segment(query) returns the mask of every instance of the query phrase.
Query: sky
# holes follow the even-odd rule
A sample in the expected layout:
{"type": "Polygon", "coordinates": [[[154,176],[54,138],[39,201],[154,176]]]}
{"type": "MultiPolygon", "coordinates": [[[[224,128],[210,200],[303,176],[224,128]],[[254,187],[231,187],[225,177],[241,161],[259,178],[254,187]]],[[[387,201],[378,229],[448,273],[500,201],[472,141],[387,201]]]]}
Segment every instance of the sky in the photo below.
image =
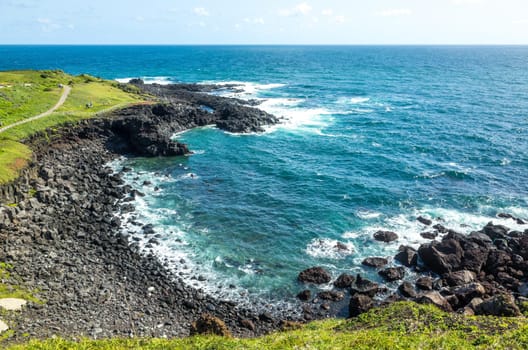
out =
{"type": "Polygon", "coordinates": [[[528,44],[528,0],[300,0],[186,0],[93,0],[87,1],[65,0],[0,0],[0,44],[256,44],[355,44],[359,45],[384,44],[528,44]]]}

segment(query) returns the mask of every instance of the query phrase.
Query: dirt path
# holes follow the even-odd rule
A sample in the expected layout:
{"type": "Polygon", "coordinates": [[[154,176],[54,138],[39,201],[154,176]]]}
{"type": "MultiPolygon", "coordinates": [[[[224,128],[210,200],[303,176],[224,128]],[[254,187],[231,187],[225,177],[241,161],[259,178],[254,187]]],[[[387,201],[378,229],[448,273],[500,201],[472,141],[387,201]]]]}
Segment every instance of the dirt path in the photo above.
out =
{"type": "Polygon", "coordinates": [[[50,109],[36,116],[31,117],[14,123],[4,127],[0,128],[0,133],[4,132],[11,128],[30,122],[50,115],[51,114],[57,109],[64,104],[71,90],[71,86],[64,85],[63,88],[63,92],[58,102],[50,109]]]}

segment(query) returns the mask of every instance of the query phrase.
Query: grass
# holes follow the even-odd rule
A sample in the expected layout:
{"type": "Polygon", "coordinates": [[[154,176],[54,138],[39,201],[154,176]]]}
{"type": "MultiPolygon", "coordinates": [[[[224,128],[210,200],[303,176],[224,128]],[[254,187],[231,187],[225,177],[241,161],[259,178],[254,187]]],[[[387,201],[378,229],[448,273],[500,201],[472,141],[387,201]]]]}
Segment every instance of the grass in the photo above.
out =
{"type": "Polygon", "coordinates": [[[70,85],[72,89],[65,103],[51,115],[31,122],[14,127],[0,134],[0,185],[12,181],[18,176],[20,169],[24,168],[31,157],[31,150],[21,142],[37,132],[56,127],[69,122],[77,122],[83,119],[92,118],[104,112],[138,103],[143,103],[148,97],[141,95],[137,87],[97,78],[87,75],[72,76],[59,70],[53,71],[14,71],[0,72],[0,122],[5,126],[35,116],[48,110],[56,104],[63,91],[58,84],[70,85]]]}
{"type": "Polygon", "coordinates": [[[32,153],[29,147],[19,142],[7,139],[0,139],[0,184],[5,183],[13,179],[18,175],[19,171],[27,165],[31,158],[32,153]]]}
{"type": "MultiPolygon", "coordinates": [[[[33,293],[17,285],[0,283],[0,298],[19,298],[23,299],[37,303],[41,303],[41,301],[33,296],[33,293]]],[[[0,281],[4,281],[11,278],[9,270],[13,267],[8,264],[0,262],[0,281]]]]}
{"type": "Polygon", "coordinates": [[[34,340],[7,348],[11,350],[30,349],[40,350],[79,349],[99,349],[103,350],[114,349],[234,349],[528,349],[528,321],[524,318],[468,317],[451,313],[446,313],[431,305],[421,305],[409,302],[399,302],[380,308],[376,308],[361,316],[350,320],[332,319],[310,323],[297,330],[279,332],[253,339],[226,338],[215,336],[199,336],[181,339],[120,339],[71,341],[57,338],[42,341],[34,340]]]}

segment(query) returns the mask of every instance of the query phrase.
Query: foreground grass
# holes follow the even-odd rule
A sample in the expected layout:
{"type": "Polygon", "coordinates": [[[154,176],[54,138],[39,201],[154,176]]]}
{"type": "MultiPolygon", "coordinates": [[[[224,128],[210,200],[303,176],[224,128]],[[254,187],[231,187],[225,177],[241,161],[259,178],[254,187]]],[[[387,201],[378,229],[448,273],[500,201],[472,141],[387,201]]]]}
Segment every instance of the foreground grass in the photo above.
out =
{"type": "Polygon", "coordinates": [[[31,150],[19,141],[26,139],[37,132],[56,127],[68,122],[73,122],[97,116],[104,112],[138,103],[143,103],[147,97],[140,95],[136,87],[105,80],[86,75],[72,76],[60,71],[9,71],[0,73],[0,121],[2,126],[7,126],[47,111],[56,104],[63,90],[58,85],[69,85],[73,88],[65,103],[51,115],[31,122],[14,127],[0,134],[0,185],[15,179],[20,171],[31,158],[31,150]]]}
{"type": "Polygon", "coordinates": [[[200,336],[174,340],[156,339],[134,339],[84,340],[74,342],[58,338],[42,341],[33,340],[25,344],[15,345],[8,348],[12,350],[27,349],[51,350],[68,349],[190,349],[528,349],[528,321],[524,318],[468,317],[445,313],[433,306],[402,302],[385,307],[373,309],[357,318],[349,320],[340,320],[332,319],[310,323],[300,329],[276,333],[253,339],[224,338],[215,336],[200,336]]]}

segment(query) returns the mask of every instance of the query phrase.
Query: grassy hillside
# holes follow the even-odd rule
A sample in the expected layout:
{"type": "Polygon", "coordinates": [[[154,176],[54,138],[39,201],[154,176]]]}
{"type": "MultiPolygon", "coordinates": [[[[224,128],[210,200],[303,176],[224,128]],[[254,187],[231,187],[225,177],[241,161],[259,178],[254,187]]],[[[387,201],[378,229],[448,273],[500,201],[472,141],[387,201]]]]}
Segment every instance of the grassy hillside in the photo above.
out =
{"type": "Polygon", "coordinates": [[[61,339],[52,339],[44,341],[30,341],[29,343],[8,347],[12,350],[27,349],[149,349],[308,349],[522,349],[528,349],[528,321],[524,318],[468,317],[444,312],[431,305],[420,305],[409,302],[401,302],[382,308],[376,308],[352,320],[338,320],[334,319],[310,323],[299,329],[280,332],[254,339],[225,338],[214,336],[201,336],[175,340],[155,339],[125,339],[68,341],[61,339]]]}
{"type": "Polygon", "coordinates": [[[125,85],[85,75],[72,76],[60,71],[9,71],[0,73],[0,124],[4,127],[47,111],[57,103],[63,91],[59,84],[72,86],[72,90],[65,103],[51,115],[25,124],[14,127],[0,134],[0,184],[8,182],[16,178],[19,170],[24,167],[31,158],[31,152],[26,146],[19,142],[36,132],[68,122],[74,122],[82,119],[95,117],[99,113],[137,103],[144,102],[146,97],[139,94],[138,89],[133,86],[125,85]]]}

